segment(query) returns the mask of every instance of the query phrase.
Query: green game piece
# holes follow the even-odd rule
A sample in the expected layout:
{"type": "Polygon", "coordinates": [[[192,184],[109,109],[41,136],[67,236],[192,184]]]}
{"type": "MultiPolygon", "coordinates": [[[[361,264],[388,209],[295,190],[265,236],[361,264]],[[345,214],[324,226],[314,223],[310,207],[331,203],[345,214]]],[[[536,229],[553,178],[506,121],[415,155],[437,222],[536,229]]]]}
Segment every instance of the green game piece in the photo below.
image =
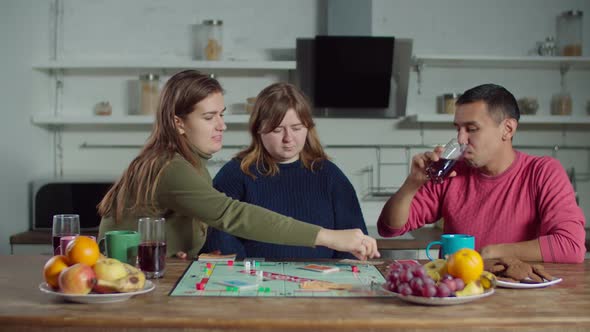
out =
{"type": "Polygon", "coordinates": [[[226,290],[227,292],[231,292],[233,288],[234,287],[228,286],[227,285],[226,290]]]}
{"type": "Polygon", "coordinates": [[[233,291],[236,292],[240,289],[237,287],[233,287],[233,291]]]}
{"type": "Polygon", "coordinates": [[[265,288],[266,287],[259,287],[258,292],[264,292],[265,288]]]}
{"type": "Polygon", "coordinates": [[[270,293],[270,287],[266,287],[264,290],[265,293],[270,293]]]}
{"type": "Polygon", "coordinates": [[[256,261],[255,263],[255,267],[260,267],[261,266],[259,261],[256,261]]]}

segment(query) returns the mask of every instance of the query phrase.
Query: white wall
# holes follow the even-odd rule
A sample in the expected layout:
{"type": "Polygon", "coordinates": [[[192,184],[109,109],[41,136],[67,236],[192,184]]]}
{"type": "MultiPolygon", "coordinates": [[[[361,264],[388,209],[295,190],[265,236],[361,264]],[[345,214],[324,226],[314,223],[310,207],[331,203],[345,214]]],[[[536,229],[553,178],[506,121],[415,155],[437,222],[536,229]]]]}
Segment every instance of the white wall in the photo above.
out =
{"type": "Polygon", "coordinates": [[[9,253],[9,235],[28,229],[29,223],[28,181],[52,172],[51,136],[48,132],[32,126],[30,122],[30,115],[35,111],[34,100],[42,91],[36,89],[36,75],[31,69],[32,57],[37,56],[47,56],[48,45],[47,41],[49,1],[38,0],[12,1],[0,0],[0,132],[0,209],[0,254],[9,253]]]}
{"type": "MultiPolygon", "coordinates": [[[[205,19],[218,18],[224,20],[225,57],[239,59],[258,59],[271,57],[270,49],[282,51],[294,48],[296,37],[311,37],[325,30],[324,0],[227,0],[173,1],[139,0],[64,0],[58,52],[59,58],[110,59],[190,59],[194,57],[193,42],[195,24],[205,19]]],[[[51,50],[51,0],[0,0],[0,101],[1,126],[0,209],[4,215],[0,222],[0,254],[9,253],[8,240],[10,235],[29,228],[28,181],[54,173],[53,133],[30,123],[31,114],[53,111],[51,82],[47,74],[32,69],[32,63],[47,60],[51,50]]],[[[585,23],[590,13],[590,2],[582,0],[522,0],[518,1],[452,0],[373,0],[369,5],[372,10],[372,34],[414,38],[414,54],[525,55],[536,41],[554,33],[556,15],[563,10],[578,8],[586,12],[585,23]]],[[[541,114],[548,114],[548,100],[559,88],[559,75],[555,71],[448,69],[427,68],[423,76],[422,94],[418,95],[415,72],[411,75],[408,108],[410,114],[435,112],[435,96],[450,91],[460,92],[480,83],[493,82],[505,85],[518,96],[537,96],[541,104],[541,114]]],[[[66,176],[117,176],[137,152],[138,148],[96,149],[79,148],[81,143],[141,144],[148,135],[147,128],[119,128],[108,131],[86,127],[65,129],[63,136],[63,169],[66,176]]],[[[421,129],[399,125],[399,120],[367,119],[317,119],[322,143],[329,145],[356,144],[431,144],[445,142],[454,133],[450,126],[432,126],[421,129]]],[[[63,113],[91,114],[93,105],[100,100],[111,100],[114,115],[133,112],[129,95],[139,72],[125,71],[96,72],[90,71],[66,71],[61,109],[63,113]]],[[[239,109],[246,97],[254,95],[268,83],[289,77],[286,73],[257,71],[216,72],[227,91],[226,101],[231,111],[239,109]]],[[[587,128],[529,127],[523,126],[517,135],[516,144],[544,144],[589,145],[590,135],[583,131],[587,128]]],[[[376,150],[364,148],[352,149],[330,148],[329,153],[350,178],[361,196],[368,188],[368,175],[360,171],[376,164],[376,150]]],[[[570,78],[575,114],[584,115],[583,105],[589,98],[590,71],[571,73],[570,78]]],[[[560,151],[556,155],[566,167],[575,166],[578,172],[588,172],[590,157],[585,151],[560,151]]],[[[400,185],[407,170],[402,166],[384,167],[382,186],[400,185]]],[[[248,139],[243,126],[231,126],[226,136],[225,145],[242,145],[248,139]]],[[[367,224],[374,225],[382,202],[362,202],[367,224]]],[[[406,160],[404,149],[385,149],[382,161],[395,162],[406,160]]],[[[590,211],[590,192],[588,182],[578,183],[584,210],[590,211]]],[[[216,161],[229,158],[237,150],[228,148],[215,156],[216,161]]],[[[584,52],[590,54],[590,33],[585,33],[584,52]]],[[[546,154],[552,151],[535,150],[529,152],[546,154]]],[[[164,80],[172,73],[160,72],[164,80]]],[[[215,172],[218,166],[213,164],[210,171],[215,172]]]]}

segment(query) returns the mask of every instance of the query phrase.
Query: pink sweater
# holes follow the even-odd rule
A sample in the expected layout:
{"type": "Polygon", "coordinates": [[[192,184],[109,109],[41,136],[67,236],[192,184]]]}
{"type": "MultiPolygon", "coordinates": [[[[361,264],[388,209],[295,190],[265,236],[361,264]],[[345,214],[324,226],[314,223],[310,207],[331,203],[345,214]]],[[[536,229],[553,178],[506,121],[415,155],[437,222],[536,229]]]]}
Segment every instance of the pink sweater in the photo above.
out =
{"type": "Polygon", "coordinates": [[[459,161],[455,168],[459,176],[446,180],[443,184],[427,183],[421,188],[412,201],[408,221],[402,229],[394,229],[378,221],[379,235],[386,237],[397,236],[444,218],[444,233],[457,233],[474,235],[476,240],[476,250],[491,244],[520,242],[539,238],[543,262],[578,263],[584,261],[585,251],[585,216],[575,201],[575,195],[566,173],[557,159],[546,157],[536,157],[517,151],[516,160],[506,171],[499,175],[492,177],[484,175],[477,169],[459,161]]]}

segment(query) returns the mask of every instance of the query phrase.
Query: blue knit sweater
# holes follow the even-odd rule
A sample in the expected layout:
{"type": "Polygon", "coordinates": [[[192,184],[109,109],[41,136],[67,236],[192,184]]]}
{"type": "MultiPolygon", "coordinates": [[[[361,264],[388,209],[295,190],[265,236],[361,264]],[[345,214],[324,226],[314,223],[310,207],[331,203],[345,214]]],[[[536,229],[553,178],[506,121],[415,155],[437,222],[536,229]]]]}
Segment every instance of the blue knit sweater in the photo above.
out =
{"type": "MultiPolygon", "coordinates": [[[[344,229],[359,228],[367,235],[367,230],[354,188],[339,168],[330,161],[324,161],[316,171],[312,172],[305,168],[300,161],[287,164],[279,164],[280,173],[274,176],[263,176],[252,167],[252,171],[256,176],[255,180],[241,171],[239,160],[233,159],[222,167],[213,180],[215,188],[233,198],[263,207],[276,212],[330,229],[344,229]]],[[[209,233],[202,252],[210,252],[219,249],[223,254],[236,253],[238,258],[251,257],[282,258],[354,258],[350,254],[335,251],[325,247],[312,248],[272,244],[239,238],[213,228],[209,228],[209,233]]]]}

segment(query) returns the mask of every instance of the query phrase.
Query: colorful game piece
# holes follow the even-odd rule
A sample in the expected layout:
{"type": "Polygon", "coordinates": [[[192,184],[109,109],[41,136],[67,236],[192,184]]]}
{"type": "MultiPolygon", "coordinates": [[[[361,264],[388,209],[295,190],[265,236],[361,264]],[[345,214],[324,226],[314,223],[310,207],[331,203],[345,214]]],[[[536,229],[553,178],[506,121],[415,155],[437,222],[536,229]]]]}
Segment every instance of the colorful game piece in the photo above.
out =
{"type": "Polygon", "coordinates": [[[233,266],[234,265],[234,261],[232,260],[228,260],[227,263],[228,266],[233,266]]]}
{"type": "Polygon", "coordinates": [[[250,261],[246,261],[245,260],[244,265],[245,270],[249,271],[251,268],[251,263],[250,261]]]}
{"type": "Polygon", "coordinates": [[[202,283],[197,283],[196,285],[196,289],[199,290],[204,290],[205,286],[205,284],[201,282],[202,283]]]}
{"type": "Polygon", "coordinates": [[[206,284],[209,280],[209,278],[202,278],[201,281],[201,283],[206,284]]]}
{"type": "Polygon", "coordinates": [[[259,268],[261,265],[262,264],[258,261],[255,261],[255,265],[254,266],[255,268],[259,268]]]}
{"type": "Polygon", "coordinates": [[[213,268],[212,267],[212,263],[208,262],[206,264],[206,268],[209,269],[213,268]]]}
{"type": "Polygon", "coordinates": [[[265,289],[264,287],[264,292],[266,293],[270,293],[270,287],[266,287],[265,289]]]}
{"type": "Polygon", "coordinates": [[[259,287],[258,292],[264,292],[265,288],[266,287],[259,287]]]}
{"type": "Polygon", "coordinates": [[[353,273],[358,273],[359,271],[359,270],[358,266],[352,266],[351,268],[353,273]]]}

